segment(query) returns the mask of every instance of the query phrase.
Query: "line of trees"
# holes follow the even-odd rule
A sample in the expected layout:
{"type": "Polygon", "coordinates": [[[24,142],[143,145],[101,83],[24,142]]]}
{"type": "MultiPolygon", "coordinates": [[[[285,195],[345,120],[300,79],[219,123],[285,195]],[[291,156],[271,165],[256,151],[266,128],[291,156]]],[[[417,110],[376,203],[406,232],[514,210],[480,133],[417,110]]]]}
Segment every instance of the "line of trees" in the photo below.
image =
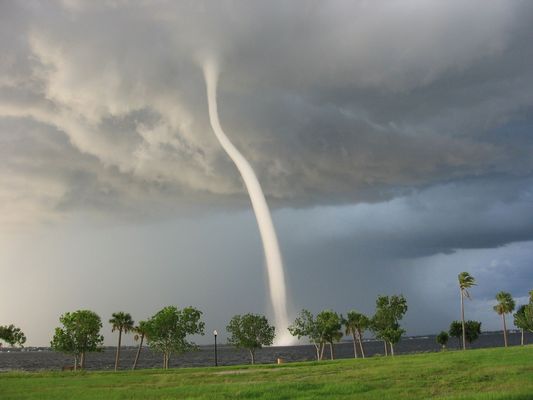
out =
{"type": "MultiPolygon", "coordinates": [[[[464,302],[465,298],[471,300],[469,289],[476,285],[475,278],[467,272],[462,272],[458,275],[461,303],[461,332],[459,332],[458,321],[452,322],[449,332],[449,336],[462,337],[462,347],[465,351],[467,341],[470,343],[478,338],[481,331],[481,322],[475,321],[465,321],[464,302]]],[[[495,296],[497,303],[493,308],[496,313],[501,316],[503,330],[504,346],[508,348],[508,338],[507,331],[506,314],[511,314],[515,309],[516,305],[511,293],[500,291],[495,296]]],[[[515,326],[521,330],[521,345],[524,345],[524,331],[529,331],[533,332],[533,289],[529,293],[529,300],[528,304],[519,306],[517,312],[513,315],[515,326]]],[[[443,331],[437,337],[438,343],[445,347],[447,342],[443,331]]]]}
{"type": "MultiPolygon", "coordinates": [[[[145,338],[153,350],[162,354],[163,358],[163,368],[168,369],[171,354],[177,354],[197,348],[195,344],[187,339],[188,335],[204,334],[204,324],[201,320],[202,312],[193,307],[187,307],[180,309],[174,306],[167,306],[146,321],[141,321],[135,325],[130,313],[120,312],[113,313],[109,321],[113,332],[118,331],[118,343],[115,359],[115,372],[119,367],[122,335],[131,332],[135,333],[135,339],[140,341],[132,368],[136,368],[145,338]]],[[[67,312],[60,317],[61,326],[56,328],[51,344],[52,349],[74,356],[74,370],[85,367],[86,353],[100,351],[104,339],[100,332],[102,325],[101,319],[95,312],[88,310],[80,310],[73,312],[67,312]]]]}
{"type": "MultiPolygon", "coordinates": [[[[326,347],[329,347],[329,358],[335,359],[335,344],[347,335],[352,337],[354,358],[365,357],[363,338],[367,331],[373,332],[375,337],[383,341],[385,356],[394,356],[394,347],[400,340],[405,331],[400,324],[408,309],[407,301],[403,295],[377,296],[374,316],[368,316],[355,310],[347,312],[346,317],[331,310],[323,310],[315,316],[304,308],[287,330],[299,339],[307,338],[314,347],[316,360],[323,360],[326,347]]],[[[134,339],[139,342],[132,369],[136,369],[145,341],[152,350],[163,354],[163,368],[168,368],[171,355],[193,350],[198,346],[187,338],[191,335],[204,335],[205,323],[201,320],[202,312],[193,307],[178,308],[173,305],[163,308],[146,321],[135,322],[130,314],[122,311],[113,313],[109,321],[113,332],[118,332],[114,371],[119,369],[123,334],[134,333],[134,339]]],[[[87,353],[101,351],[104,338],[100,331],[103,327],[101,318],[94,312],[87,309],[64,313],[59,319],[61,326],[56,328],[51,343],[52,349],[74,356],[74,369],[85,367],[87,353]]],[[[275,329],[265,316],[257,314],[234,315],[227,327],[229,344],[248,350],[253,365],[257,349],[273,344],[275,329]]],[[[465,299],[472,299],[469,291],[477,282],[467,271],[458,275],[461,304],[461,321],[452,321],[449,330],[437,334],[436,341],[445,349],[450,337],[459,338],[464,349],[481,335],[481,321],[465,320],[465,299]]],[[[533,331],[533,290],[530,290],[528,304],[520,305],[514,314],[514,323],[521,331],[521,344],[524,345],[524,331],[533,331]]],[[[504,343],[508,347],[506,315],[512,313],[516,306],[511,294],[501,291],[496,296],[496,305],[492,308],[502,319],[504,343]]],[[[27,339],[20,328],[10,325],[0,327],[0,340],[11,346],[23,346],[27,339]]]]}
{"type": "MultiPolygon", "coordinates": [[[[352,336],[354,347],[354,357],[358,357],[357,345],[363,358],[365,354],[362,338],[366,330],[372,330],[384,343],[386,352],[394,356],[394,346],[405,331],[399,324],[407,310],[407,303],[404,296],[379,296],[376,301],[376,314],[371,318],[354,310],[347,313],[347,318],[331,310],[324,310],[315,317],[307,310],[303,310],[289,329],[294,336],[307,337],[315,345],[317,360],[323,360],[325,347],[329,346],[330,359],[335,359],[335,343],[339,342],[345,333],[352,336]]],[[[113,332],[118,332],[118,342],[115,358],[114,371],[119,369],[122,335],[131,332],[135,333],[135,339],[140,341],[132,368],[136,368],[145,339],[151,349],[163,355],[163,368],[168,369],[171,355],[193,350],[198,347],[188,339],[189,335],[204,334],[205,323],[201,321],[202,312],[192,306],[181,309],[174,306],[168,306],[159,311],[148,320],[139,322],[136,326],[131,314],[124,312],[115,312],[109,321],[113,332]]],[[[100,332],[102,325],[101,318],[94,312],[87,309],[64,313],[59,319],[61,326],[56,328],[51,344],[52,349],[74,356],[74,370],[85,367],[87,353],[101,351],[104,339],[100,332]]],[[[265,316],[257,314],[234,315],[227,327],[229,345],[248,350],[252,364],[255,363],[256,351],[264,346],[272,345],[275,335],[275,327],[271,325],[265,316]]]]}
{"type": "Polygon", "coordinates": [[[384,341],[385,356],[389,354],[394,355],[394,345],[398,343],[405,332],[399,323],[406,313],[408,308],[406,298],[402,295],[395,295],[391,296],[378,296],[376,303],[376,311],[373,317],[369,317],[355,310],[348,311],[346,318],[329,309],[318,313],[315,318],[310,311],[303,309],[293,323],[288,329],[291,334],[299,339],[305,337],[315,346],[316,360],[323,360],[325,346],[329,345],[331,359],[334,359],[334,344],[342,339],[343,335],[342,329],[344,325],[344,333],[352,336],[354,357],[358,357],[357,347],[359,347],[361,355],[364,359],[365,355],[362,338],[366,330],[374,331],[375,337],[384,341]]]}
{"type": "Polygon", "coordinates": [[[470,320],[466,321],[452,321],[448,331],[441,331],[436,337],[436,341],[444,350],[446,347],[450,337],[454,337],[458,339],[463,343],[462,339],[469,344],[473,342],[478,339],[481,333],[481,322],[477,321],[470,320]]]}

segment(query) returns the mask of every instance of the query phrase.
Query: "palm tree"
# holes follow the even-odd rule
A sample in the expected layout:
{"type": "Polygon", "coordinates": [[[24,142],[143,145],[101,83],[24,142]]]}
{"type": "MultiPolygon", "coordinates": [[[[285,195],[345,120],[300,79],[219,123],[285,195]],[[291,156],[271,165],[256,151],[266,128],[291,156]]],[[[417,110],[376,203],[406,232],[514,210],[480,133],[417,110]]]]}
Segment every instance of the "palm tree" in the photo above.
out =
{"type": "Polygon", "coordinates": [[[507,333],[506,326],[505,314],[514,312],[515,306],[515,302],[512,297],[510,293],[501,291],[496,295],[496,299],[499,303],[492,308],[498,313],[498,314],[502,316],[503,326],[504,341],[505,347],[508,347],[507,333]]]}
{"type": "Polygon", "coordinates": [[[346,335],[352,335],[353,343],[354,354],[354,358],[357,358],[357,350],[356,341],[359,345],[362,357],[365,358],[364,349],[362,343],[362,338],[364,331],[368,329],[370,322],[369,318],[363,314],[353,310],[347,313],[347,318],[342,322],[345,326],[345,331],[346,335]]]}
{"type": "Polygon", "coordinates": [[[148,322],[146,321],[140,321],[136,327],[135,326],[133,330],[136,334],[134,337],[135,342],[136,341],[140,340],[138,348],[133,365],[132,369],[135,370],[137,365],[140,354],[143,344],[144,338],[147,337],[148,327],[149,329],[148,322]]]}
{"type": "Polygon", "coordinates": [[[121,338],[123,331],[125,334],[133,329],[134,325],[134,321],[129,313],[120,312],[112,313],[112,317],[109,321],[110,324],[112,324],[112,332],[118,330],[119,334],[118,341],[118,345],[116,353],[115,364],[115,371],[117,371],[119,364],[121,345],[121,338]]]}
{"type": "Polygon", "coordinates": [[[466,348],[465,328],[464,305],[464,297],[471,299],[468,289],[475,285],[475,279],[467,272],[461,272],[458,276],[459,285],[460,289],[461,303],[461,312],[462,334],[462,338],[463,350],[467,349],[466,348]]]}

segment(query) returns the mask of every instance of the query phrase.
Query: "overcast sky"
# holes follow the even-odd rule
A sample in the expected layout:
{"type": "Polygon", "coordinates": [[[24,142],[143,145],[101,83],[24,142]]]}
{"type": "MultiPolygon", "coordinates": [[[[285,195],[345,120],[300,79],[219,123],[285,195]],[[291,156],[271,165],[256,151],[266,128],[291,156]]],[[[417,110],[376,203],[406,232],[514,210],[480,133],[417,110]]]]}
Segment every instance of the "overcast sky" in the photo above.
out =
{"type": "MultiPolygon", "coordinates": [[[[129,311],[135,320],[145,319],[165,305],[196,306],[203,310],[207,329],[221,332],[233,314],[249,312],[270,314],[261,243],[249,200],[238,172],[219,145],[209,124],[201,61],[212,56],[220,63],[219,110],[224,130],[255,169],[271,206],[285,264],[292,317],[303,307],[316,312],[328,307],[343,313],[353,308],[372,314],[377,294],[405,294],[410,309],[403,323],[409,334],[436,333],[460,317],[457,273],[467,270],[479,281],[466,305],[466,318],[482,320],[484,330],[500,329],[500,318],[491,310],[497,291],[508,290],[521,304],[533,283],[533,1],[267,1],[26,1],[0,2],[0,324],[15,323],[27,333],[29,345],[47,345],[61,313],[82,308],[94,309],[107,322],[112,311],[129,311]]],[[[109,325],[105,323],[106,344],[115,343],[109,325]]]]}

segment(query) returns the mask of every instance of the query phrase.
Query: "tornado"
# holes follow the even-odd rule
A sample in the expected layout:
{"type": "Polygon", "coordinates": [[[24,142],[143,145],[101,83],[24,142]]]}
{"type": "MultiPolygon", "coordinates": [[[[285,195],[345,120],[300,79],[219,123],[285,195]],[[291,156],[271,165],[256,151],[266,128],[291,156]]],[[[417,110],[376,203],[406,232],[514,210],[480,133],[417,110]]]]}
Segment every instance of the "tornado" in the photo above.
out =
{"type": "Polygon", "coordinates": [[[277,237],[269,208],[262,189],[255,173],[250,164],[225,134],[220,124],[217,106],[217,98],[218,70],[216,64],[208,61],[203,63],[203,71],[207,89],[208,107],[210,123],[217,139],[224,150],[234,163],[241,175],[247,189],[256,218],[264,250],[270,297],[277,332],[275,345],[289,345],[294,341],[287,329],[289,325],[285,279],[283,265],[277,237]]]}

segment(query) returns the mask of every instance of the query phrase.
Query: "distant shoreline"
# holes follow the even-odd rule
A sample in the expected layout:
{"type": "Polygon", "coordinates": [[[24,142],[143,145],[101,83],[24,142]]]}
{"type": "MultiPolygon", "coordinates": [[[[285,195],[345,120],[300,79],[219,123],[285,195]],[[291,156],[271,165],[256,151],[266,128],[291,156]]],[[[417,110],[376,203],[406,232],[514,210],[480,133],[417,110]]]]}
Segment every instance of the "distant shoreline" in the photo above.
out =
{"type": "MultiPolygon", "coordinates": [[[[26,346],[22,348],[10,347],[0,347],[0,352],[33,352],[54,351],[48,346],[26,346]]],[[[400,341],[422,339],[428,339],[435,338],[437,334],[427,334],[423,335],[403,336],[400,341]]],[[[279,348],[304,346],[308,346],[311,344],[303,342],[288,346],[268,346],[264,348],[279,348]]],[[[484,336],[503,335],[503,331],[485,331],[487,332],[482,332],[480,336],[484,336]]],[[[365,338],[362,342],[369,343],[382,342],[381,340],[374,338],[365,338]]],[[[352,340],[346,337],[345,337],[336,345],[351,344],[352,340]]],[[[102,351],[111,350],[115,351],[116,346],[111,345],[101,346],[102,351]]],[[[206,349],[213,348],[215,344],[201,344],[197,346],[201,349],[206,349]]],[[[122,349],[130,350],[137,349],[137,345],[123,345],[122,349]]],[[[221,349],[230,347],[233,348],[233,346],[225,343],[218,343],[217,347],[221,349]]],[[[520,330],[508,330],[508,335],[521,334],[520,330]]],[[[533,333],[529,332],[524,332],[527,337],[529,334],[533,345],[533,333]]],[[[149,345],[144,347],[148,349],[149,345]]]]}
{"type": "MultiPolygon", "coordinates": [[[[19,370],[24,371],[58,370],[73,364],[73,357],[52,351],[46,347],[31,347],[21,350],[3,349],[0,353],[0,372],[19,370]]],[[[294,346],[274,347],[268,347],[258,350],[255,361],[259,364],[274,364],[278,358],[282,358],[285,362],[313,361],[315,357],[315,351],[313,346],[308,344],[299,344],[294,346]]],[[[214,365],[214,345],[200,345],[199,350],[171,356],[170,368],[195,367],[206,367],[214,365]]],[[[442,350],[435,340],[435,335],[419,335],[402,338],[396,347],[396,354],[434,353],[442,350]]],[[[113,369],[116,346],[106,346],[99,352],[88,354],[86,369],[94,371],[103,371],[113,369]]],[[[247,351],[223,344],[218,346],[218,366],[235,366],[249,363],[249,356],[247,351]]],[[[478,340],[471,344],[471,349],[503,347],[503,337],[502,332],[484,332],[478,340]]],[[[161,355],[153,352],[147,347],[143,347],[138,366],[139,369],[161,368],[162,359],[161,355]]],[[[383,342],[371,338],[364,341],[365,352],[368,357],[383,356],[383,342]]],[[[138,348],[131,346],[123,347],[120,365],[121,370],[130,370],[138,348]]],[[[335,346],[336,359],[353,358],[353,346],[351,341],[343,341],[335,346]]],[[[510,345],[514,347],[520,344],[520,333],[514,331],[509,334],[510,345]]],[[[461,343],[453,337],[449,342],[448,349],[453,351],[459,349],[461,343]]],[[[526,344],[533,344],[533,333],[526,333],[526,344]]],[[[326,349],[325,358],[329,358],[329,350],[326,349]]]]}

